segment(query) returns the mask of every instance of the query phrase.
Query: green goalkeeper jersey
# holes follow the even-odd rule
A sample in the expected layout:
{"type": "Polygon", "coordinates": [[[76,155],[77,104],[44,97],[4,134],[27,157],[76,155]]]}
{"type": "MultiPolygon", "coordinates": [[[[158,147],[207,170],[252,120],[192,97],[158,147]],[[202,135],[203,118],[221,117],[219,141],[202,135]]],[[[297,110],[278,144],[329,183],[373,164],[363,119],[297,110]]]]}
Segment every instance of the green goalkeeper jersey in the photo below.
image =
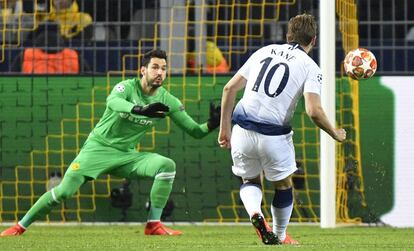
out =
{"type": "Polygon", "coordinates": [[[200,124],[196,123],[186,112],[181,102],[176,97],[171,94],[163,87],[159,87],[155,95],[151,96],[146,95],[142,90],[140,79],[129,79],[121,82],[116,85],[107,99],[106,109],[102,117],[94,129],[89,135],[88,140],[93,140],[105,145],[113,147],[122,150],[127,151],[135,148],[146,132],[162,118],[152,118],[141,115],[137,115],[130,113],[135,104],[142,106],[153,103],[160,102],[168,106],[170,111],[166,115],[170,117],[180,128],[190,135],[196,138],[201,138],[208,134],[208,128],[206,123],[200,124]]]}

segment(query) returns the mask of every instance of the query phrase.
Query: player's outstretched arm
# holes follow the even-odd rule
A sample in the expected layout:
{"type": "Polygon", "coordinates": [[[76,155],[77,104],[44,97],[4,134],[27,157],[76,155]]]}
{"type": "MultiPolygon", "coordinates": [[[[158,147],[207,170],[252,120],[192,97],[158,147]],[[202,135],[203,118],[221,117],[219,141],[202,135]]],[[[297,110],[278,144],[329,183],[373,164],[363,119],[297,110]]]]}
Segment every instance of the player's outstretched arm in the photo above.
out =
{"type": "Polygon", "coordinates": [[[343,142],[346,138],[346,131],[341,128],[335,128],[329,121],[321,105],[320,95],[313,93],[308,92],[304,94],[306,111],[308,115],[317,126],[326,132],[334,139],[339,142],[343,142]]]}
{"type": "Polygon", "coordinates": [[[217,128],[220,122],[220,106],[216,106],[212,103],[210,103],[210,107],[209,118],[207,122],[200,124],[194,121],[191,116],[187,114],[187,112],[183,109],[171,112],[169,115],[173,122],[184,131],[191,136],[195,138],[201,138],[205,136],[210,132],[216,128],[217,128]]]}
{"type": "Polygon", "coordinates": [[[243,76],[239,74],[235,74],[224,87],[223,90],[221,106],[221,116],[220,129],[218,138],[218,142],[220,147],[227,148],[231,147],[230,143],[231,133],[231,119],[232,113],[235,103],[236,96],[238,91],[242,89],[246,86],[247,80],[243,76]]]}

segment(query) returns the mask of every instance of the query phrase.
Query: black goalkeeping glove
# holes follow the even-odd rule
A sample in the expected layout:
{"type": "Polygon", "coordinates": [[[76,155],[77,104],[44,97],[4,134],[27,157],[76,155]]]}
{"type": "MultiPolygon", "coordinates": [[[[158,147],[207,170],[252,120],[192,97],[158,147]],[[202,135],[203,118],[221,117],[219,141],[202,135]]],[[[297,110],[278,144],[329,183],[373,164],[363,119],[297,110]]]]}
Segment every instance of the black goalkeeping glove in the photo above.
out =
{"type": "Polygon", "coordinates": [[[221,107],[220,105],[215,106],[213,102],[210,102],[209,118],[207,122],[207,126],[210,132],[216,128],[220,125],[221,107]]]}
{"type": "Polygon", "coordinates": [[[148,117],[159,118],[165,118],[165,112],[168,112],[170,108],[162,103],[158,102],[156,103],[154,103],[143,106],[136,105],[132,108],[131,113],[139,115],[143,115],[148,117]]]}

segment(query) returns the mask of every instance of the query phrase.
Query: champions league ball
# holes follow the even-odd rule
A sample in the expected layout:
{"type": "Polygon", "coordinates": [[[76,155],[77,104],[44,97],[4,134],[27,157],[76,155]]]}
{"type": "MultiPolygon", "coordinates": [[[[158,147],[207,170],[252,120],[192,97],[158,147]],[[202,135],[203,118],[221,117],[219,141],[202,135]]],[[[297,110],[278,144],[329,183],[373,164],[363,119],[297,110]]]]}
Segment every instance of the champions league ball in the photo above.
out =
{"type": "Polygon", "coordinates": [[[344,62],[344,70],[348,76],[354,79],[367,79],[373,76],[376,71],[377,67],[377,62],[375,57],[373,53],[366,49],[362,48],[358,48],[351,51],[346,55],[344,62]]]}

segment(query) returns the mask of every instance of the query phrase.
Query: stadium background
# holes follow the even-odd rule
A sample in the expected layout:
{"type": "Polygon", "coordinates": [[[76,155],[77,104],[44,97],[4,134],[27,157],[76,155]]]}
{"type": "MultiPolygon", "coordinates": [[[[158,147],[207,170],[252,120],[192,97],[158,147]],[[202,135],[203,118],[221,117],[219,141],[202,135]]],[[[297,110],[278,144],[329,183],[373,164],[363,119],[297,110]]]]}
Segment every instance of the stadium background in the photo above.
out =
{"type": "MultiPolygon", "coordinates": [[[[170,76],[166,82],[167,88],[185,104],[187,111],[199,122],[207,120],[209,101],[219,102],[222,88],[229,78],[257,48],[270,43],[283,41],[287,22],[294,14],[307,12],[318,16],[318,1],[293,0],[277,1],[117,1],[108,0],[76,1],[80,11],[67,11],[53,20],[53,9],[48,1],[23,1],[21,12],[5,11],[13,1],[2,0],[0,4],[2,8],[2,43],[0,89],[0,201],[0,222],[14,221],[21,217],[39,196],[49,188],[58,171],[62,174],[103,112],[105,99],[112,86],[122,79],[137,76],[138,62],[144,52],[155,47],[166,49],[169,54],[170,76]],[[25,49],[33,47],[54,51],[69,48],[76,50],[79,56],[79,73],[66,75],[47,74],[35,75],[21,73],[22,56],[25,49]],[[223,74],[218,66],[225,59],[229,67],[228,72],[223,74]],[[63,23],[67,29],[62,31],[63,23]]],[[[337,222],[379,222],[379,216],[392,208],[393,161],[388,156],[393,154],[393,124],[387,122],[393,118],[393,94],[387,89],[380,86],[378,77],[386,75],[407,75],[414,70],[412,28],[414,24],[413,14],[408,11],[413,3],[407,0],[393,1],[365,1],[337,0],[337,111],[338,124],[348,129],[350,139],[342,146],[338,146],[337,222]],[[343,76],[340,64],[345,52],[356,45],[368,48],[374,52],[379,62],[377,77],[359,84],[343,76]],[[381,134],[381,145],[371,140],[381,134]],[[374,121],[382,126],[373,128],[368,125],[374,121]],[[380,97],[382,109],[377,109],[380,97]]],[[[175,206],[172,215],[166,218],[172,221],[192,221],[235,222],[248,220],[237,196],[240,181],[231,174],[229,153],[216,146],[216,131],[203,140],[195,140],[181,132],[176,126],[167,120],[152,131],[138,147],[142,151],[154,151],[173,158],[177,164],[177,176],[171,198],[175,206]]],[[[150,181],[132,182],[128,189],[133,193],[132,205],[123,216],[121,209],[113,207],[110,197],[113,189],[125,187],[125,181],[103,175],[98,180],[85,185],[78,194],[52,213],[46,220],[59,221],[145,221],[150,181]]],[[[296,203],[292,220],[302,222],[319,222],[319,139],[318,132],[303,112],[303,103],[299,105],[294,121],[297,158],[305,173],[297,176],[296,203]]],[[[318,62],[318,47],[310,55],[318,62]]],[[[264,202],[264,206],[268,205],[270,190],[264,202]]]]}

